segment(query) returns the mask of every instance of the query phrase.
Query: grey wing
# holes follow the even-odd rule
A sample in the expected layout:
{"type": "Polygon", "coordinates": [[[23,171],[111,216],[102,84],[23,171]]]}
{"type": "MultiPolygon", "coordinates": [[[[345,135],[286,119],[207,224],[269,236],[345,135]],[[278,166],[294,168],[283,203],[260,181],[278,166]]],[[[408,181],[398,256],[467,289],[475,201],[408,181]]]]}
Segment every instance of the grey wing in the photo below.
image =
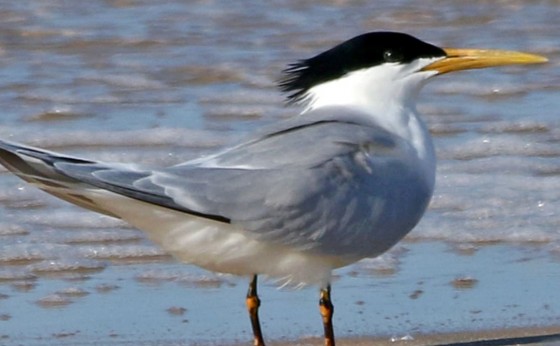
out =
{"type": "MultiPolygon", "coordinates": [[[[0,163],[19,177],[60,198],[85,208],[116,217],[111,211],[89,199],[84,191],[94,188],[101,188],[112,192],[184,212],[197,213],[175,203],[170,197],[157,193],[156,189],[145,188],[136,190],[131,183],[152,174],[151,171],[140,168],[134,165],[102,163],[61,154],[16,143],[0,140],[0,163]],[[104,172],[118,172],[119,177],[122,181],[116,180],[111,182],[99,179],[96,175],[104,172]]],[[[216,220],[230,222],[217,216],[216,216],[216,220]]],[[[211,214],[204,217],[213,218],[211,214]]]]}
{"type": "Polygon", "coordinates": [[[395,150],[400,150],[398,140],[383,130],[360,120],[359,116],[342,119],[330,119],[322,115],[316,119],[309,117],[291,120],[244,143],[213,156],[160,170],[146,170],[115,168],[78,164],[67,162],[56,164],[56,168],[68,176],[120,194],[218,221],[231,223],[251,232],[254,236],[283,244],[297,245],[301,248],[313,248],[350,240],[343,234],[336,235],[332,230],[357,227],[356,223],[367,223],[371,212],[371,185],[367,183],[375,173],[369,157],[374,155],[379,160],[383,160],[383,156],[392,157],[395,150]]]}
{"type": "MultiPolygon", "coordinates": [[[[345,117],[310,113],[303,117],[295,118],[260,134],[249,141],[210,157],[159,170],[145,169],[130,165],[98,163],[16,145],[7,145],[3,154],[11,162],[12,170],[36,180],[47,178],[49,184],[63,183],[67,191],[77,184],[85,184],[132,198],[219,222],[235,224],[258,237],[283,244],[296,244],[301,248],[327,247],[351,241],[347,235],[333,230],[358,228],[371,221],[372,199],[367,196],[375,195],[375,187],[370,183],[375,177],[377,168],[371,164],[372,157],[381,162],[387,153],[388,161],[402,150],[400,142],[385,131],[371,124],[359,114],[351,114],[345,117]]],[[[94,210],[98,209],[72,199],[64,192],[58,196],[94,210]]]]}

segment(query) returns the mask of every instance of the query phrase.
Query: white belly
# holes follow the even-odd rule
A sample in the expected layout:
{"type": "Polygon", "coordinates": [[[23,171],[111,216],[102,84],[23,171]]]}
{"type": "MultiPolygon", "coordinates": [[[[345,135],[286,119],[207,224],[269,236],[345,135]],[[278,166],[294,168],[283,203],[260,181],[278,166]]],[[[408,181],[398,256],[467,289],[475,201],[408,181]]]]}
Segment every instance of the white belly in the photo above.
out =
{"type": "Polygon", "coordinates": [[[98,190],[90,190],[83,194],[100,206],[134,226],[146,232],[150,238],[167,252],[182,262],[190,263],[212,271],[242,275],[260,274],[291,284],[313,284],[326,285],[330,280],[332,269],[349,264],[347,260],[331,256],[322,256],[304,252],[282,245],[260,241],[250,237],[249,233],[229,224],[210,220],[128,198],[110,192],[98,190]]]}

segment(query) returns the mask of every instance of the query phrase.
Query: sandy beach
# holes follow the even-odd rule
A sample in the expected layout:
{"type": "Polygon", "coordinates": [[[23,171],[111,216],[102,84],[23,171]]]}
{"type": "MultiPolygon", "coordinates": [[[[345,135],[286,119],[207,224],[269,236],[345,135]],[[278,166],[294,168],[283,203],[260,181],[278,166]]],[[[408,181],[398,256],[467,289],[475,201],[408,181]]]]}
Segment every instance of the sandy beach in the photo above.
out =
{"type": "MultiPolygon", "coordinates": [[[[560,344],[560,327],[541,327],[486,331],[452,333],[410,336],[400,339],[383,337],[345,338],[337,339],[337,345],[344,346],[438,346],[499,346],[522,345],[545,346],[554,346],[560,344]]],[[[220,344],[190,343],[186,344],[179,340],[167,340],[157,341],[135,340],[137,341],[117,342],[103,344],[110,346],[140,345],[145,346],[168,346],[191,345],[195,346],[216,345],[220,344]]],[[[275,346],[324,346],[322,338],[307,338],[285,341],[269,341],[266,345],[275,346]]],[[[251,344],[251,341],[244,342],[221,344],[222,346],[246,346],[251,344]]],[[[96,340],[83,340],[79,345],[92,345],[99,344],[96,340]]],[[[66,337],[62,336],[58,339],[62,341],[66,337]]],[[[53,345],[55,341],[46,343],[53,345]]]]}
{"type": "MultiPolygon", "coordinates": [[[[402,339],[380,338],[366,338],[346,339],[338,340],[336,343],[342,346],[368,346],[372,345],[381,346],[388,346],[392,345],[401,346],[427,346],[431,345],[448,346],[495,346],[518,345],[556,345],[560,344],[560,327],[556,326],[554,327],[543,327],[485,331],[453,333],[422,335],[417,335],[413,337],[406,337],[402,339]]],[[[273,346],[295,345],[302,346],[323,346],[323,340],[319,339],[315,340],[306,340],[291,342],[274,342],[270,344],[273,346]]],[[[235,346],[240,346],[244,344],[238,344],[235,346]]]]}
{"type": "MultiPolygon", "coordinates": [[[[321,0],[309,4],[291,0],[247,4],[228,1],[172,1],[160,2],[118,0],[78,2],[56,0],[3,2],[0,13],[0,137],[73,155],[111,162],[135,162],[151,166],[165,166],[210,153],[241,138],[244,134],[295,114],[275,85],[283,67],[360,33],[377,30],[403,31],[444,47],[492,48],[527,51],[548,56],[550,63],[532,67],[512,67],[444,76],[425,87],[418,106],[434,138],[438,159],[436,190],[428,211],[418,226],[388,254],[335,271],[333,283],[336,334],[340,345],[560,345],[560,212],[560,152],[558,12],[559,2],[488,1],[444,2],[436,0],[414,3],[403,1],[357,2],[321,0]]],[[[248,279],[216,274],[174,260],[147,239],[143,233],[119,221],[74,207],[44,194],[0,169],[0,346],[97,345],[250,345],[251,335],[244,301],[248,279]]],[[[322,345],[316,287],[279,289],[274,281],[262,279],[261,318],[268,345],[322,345]]]]}

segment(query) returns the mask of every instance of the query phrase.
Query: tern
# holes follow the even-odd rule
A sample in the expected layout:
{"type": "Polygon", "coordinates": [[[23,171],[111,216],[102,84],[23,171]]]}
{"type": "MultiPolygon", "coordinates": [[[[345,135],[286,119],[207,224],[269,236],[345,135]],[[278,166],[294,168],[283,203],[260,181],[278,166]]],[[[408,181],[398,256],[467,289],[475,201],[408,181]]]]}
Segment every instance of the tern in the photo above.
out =
{"type": "Polygon", "coordinates": [[[93,211],[119,218],[146,232],[152,240],[177,259],[212,271],[247,276],[250,281],[246,301],[252,327],[254,346],[264,346],[258,313],[260,302],[257,292],[257,276],[262,275],[295,284],[313,284],[319,287],[319,306],[323,324],[325,346],[335,346],[332,318],[334,310],[330,295],[331,272],[335,269],[387,251],[413,229],[425,212],[434,190],[436,159],[433,143],[427,126],[416,111],[416,100],[421,87],[432,77],[455,71],[505,65],[542,63],[548,60],[541,56],[519,52],[498,50],[441,48],[404,33],[392,32],[371,32],[357,36],[315,56],[289,65],[279,83],[280,90],[287,93],[287,103],[301,106],[302,111],[293,117],[259,130],[241,143],[213,154],[165,168],[155,169],[136,164],[106,163],[65,155],[7,141],[0,141],[0,162],[20,178],[57,197],[93,211]]]}

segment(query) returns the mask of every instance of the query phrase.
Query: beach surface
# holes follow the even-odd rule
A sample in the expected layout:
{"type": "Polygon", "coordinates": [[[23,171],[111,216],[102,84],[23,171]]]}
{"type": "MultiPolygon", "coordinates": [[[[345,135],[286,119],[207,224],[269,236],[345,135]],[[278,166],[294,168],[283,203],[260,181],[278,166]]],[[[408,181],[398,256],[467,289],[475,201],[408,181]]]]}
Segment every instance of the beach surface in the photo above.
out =
{"type": "MultiPolygon", "coordinates": [[[[418,106],[433,134],[439,162],[435,195],[423,220],[399,245],[379,258],[368,259],[336,271],[333,282],[334,320],[339,345],[457,345],[560,344],[560,175],[560,92],[559,2],[493,1],[446,2],[431,0],[413,4],[406,1],[317,1],[309,4],[294,0],[282,0],[254,4],[226,1],[171,1],[159,2],[120,0],[81,2],[59,0],[3,2],[0,14],[0,138],[93,159],[158,166],[171,165],[217,150],[261,127],[297,114],[296,108],[286,106],[275,84],[286,65],[318,53],[359,33],[378,30],[404,31],[442,47],[489,48],[527,51],[548,56],[549,64],[475,71],[439,77],[424,88],[418,106]]],[[[251,335],[244,299],[249,279],[213,273],[175,261],[138,231],[117,220],[85,211],[49,196],[17,179],[2,168],[0,172],[0,345],[250,345],[251,335]]],[[[263,278],[261,289],[261,320],[266,339],[273,345],[322,345],[317,287],[279,289],[274,281],[263,278]]]]}

